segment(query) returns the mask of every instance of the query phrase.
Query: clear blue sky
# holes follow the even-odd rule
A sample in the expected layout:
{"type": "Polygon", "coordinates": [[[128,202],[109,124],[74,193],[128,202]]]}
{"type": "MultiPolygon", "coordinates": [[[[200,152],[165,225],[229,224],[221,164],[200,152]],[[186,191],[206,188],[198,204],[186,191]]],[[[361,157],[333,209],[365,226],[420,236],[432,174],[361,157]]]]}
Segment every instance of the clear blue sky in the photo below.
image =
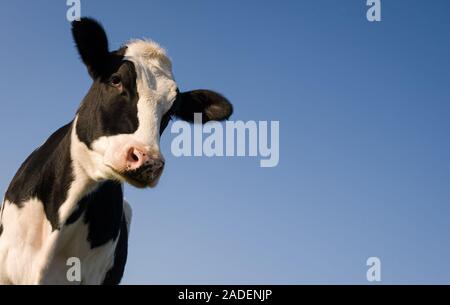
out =
{"type": "MultiPolygon", "coordinates": [[[[366,283],[366,258],[377,255],[382,260],[382,283],[450,283],[450,18],[450,2],[445,0],[382,1],[382,22],[375,24],[367,22],[365,0],[255,1],[94,1],[82,1],[82,14],[99,19],[108,31],[111,47],[117,47],[130,38],[150,37],[166,47],[173,61],[176,78],[182,89],[209,88],[223,92],[235,105],[234,120],[280,120],[280,165],[273,169],[260,168],[258,158],[173,158],[170,153],[170,140],[174,137],[166,132],[162,145],[167,161],[167,167],[158,188],[144,191],[126,187],[126,197],[132,204],[134,213],[125,283],[178,284],[234,284],[366,283]]],[[[0,189],[4,191],[21,162],[56,129],[71,119],[91,82],[74,48],[66,15],[65,1],[9,1],[0,2],[1,113],[0,128],[0,189]]]]}

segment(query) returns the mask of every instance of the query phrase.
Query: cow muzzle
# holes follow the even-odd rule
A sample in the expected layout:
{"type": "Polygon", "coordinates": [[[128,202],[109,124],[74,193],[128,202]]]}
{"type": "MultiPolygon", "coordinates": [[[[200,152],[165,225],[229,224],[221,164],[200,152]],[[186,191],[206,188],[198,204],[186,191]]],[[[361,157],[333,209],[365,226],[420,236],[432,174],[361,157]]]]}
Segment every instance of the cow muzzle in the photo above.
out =
{"type": "Polygon", "coordinates": [[[111,168],[115,173],[132,185],[140,188],[149,187],[155,187],[164,169],[165,160],[158,151],[152,150],[145,146],[135,143],[133,144],[115,148],[111,147],[105,156],[104,159],[105,164],[111,168]]]}
{"type": "Polygon", "coordinates": [[[135,186],[140,187],[145,187],[149,186],[152,187],[156,185],[162,173],[164,168],[165,162],[162,156],[158,154],[152,154],[138,147],[130,147],[126,155],[126,169],[123,174],[129,183],[135,186]]]}

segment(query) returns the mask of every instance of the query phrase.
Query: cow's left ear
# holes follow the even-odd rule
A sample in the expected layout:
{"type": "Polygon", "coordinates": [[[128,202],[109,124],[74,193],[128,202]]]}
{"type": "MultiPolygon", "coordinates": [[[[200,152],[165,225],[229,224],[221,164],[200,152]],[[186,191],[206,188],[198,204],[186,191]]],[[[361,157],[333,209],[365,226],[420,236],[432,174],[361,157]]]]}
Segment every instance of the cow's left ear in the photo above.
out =
{"type": "Polygon", "coordinates": [[[210,121],[222,121],[227,119],[233,114],[233,105],[223,96],[216,92],[208,90],[195,90],[181,93],[179,97],[179,104],[175,112],[176,116],[183,120],[190,122],[194,122],[194,113],[202,113],[202,123],[210,121]]]}
{"type": "Polygon", "coordinates": [[[102,26],[94,19],[84,17],[78,20],[72,22],[72,32],[75,43],[82,60],[87,67],[90,74],[93,78],[104,76],[107,72],[107,68],[109,63],[110,53],[108,49],[108,41],[107,36],[102,26]]]}

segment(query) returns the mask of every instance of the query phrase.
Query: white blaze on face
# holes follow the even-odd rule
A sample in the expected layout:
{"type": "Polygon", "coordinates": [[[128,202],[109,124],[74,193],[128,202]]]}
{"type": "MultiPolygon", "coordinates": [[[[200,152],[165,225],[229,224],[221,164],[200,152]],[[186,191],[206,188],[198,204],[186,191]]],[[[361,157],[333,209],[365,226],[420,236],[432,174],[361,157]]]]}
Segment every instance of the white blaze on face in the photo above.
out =
{"type": "Polygon", "coordinates": [[[143,40],[137,40],[129,43],[124,58],[134,64],[137,76],[136,80],[137,92],[139,98],[137,105],[139,126],[135,133],[111,136],[107,137],[102,137],[93,142],[92,147],[94,151],[103,155],[104,164],[118,172],[125,170],[125,162],[127,151],[130,147],[136,147],[144,148],[150,156],[155,158],[162,157],[159,145],[160,137],[159,133],[161,120],[163,116],[171,107],[177,95],[177,86],[173,78],[171,62],[162,48],[154,42],[143,40]]]}
{"type": "Polygon", "coordinates": [[[157,44],[151,41],[136,40],[128,44],[124,59],[134,63],[137,75],[136,83],[139,97],[138,104],[138,112],[139,128],[133,136],[135,140],[146,144],[152,149],[159,151],[159,129],[162,116],[170,109],[177,95],[176,91],[177,87],[173,78],[171,62],[166,55],[164,50],[157,44]]]}

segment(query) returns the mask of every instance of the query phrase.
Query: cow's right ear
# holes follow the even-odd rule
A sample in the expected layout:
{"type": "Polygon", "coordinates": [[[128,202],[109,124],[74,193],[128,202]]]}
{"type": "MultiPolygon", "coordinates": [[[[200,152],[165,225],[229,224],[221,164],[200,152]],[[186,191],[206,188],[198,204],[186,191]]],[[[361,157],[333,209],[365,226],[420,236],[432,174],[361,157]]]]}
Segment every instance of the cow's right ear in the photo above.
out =
{"type": "Polygon", "coordinates": [[[107,67],[108,59],[110,55],[109,50],[107,36],[103,28],[96,20],[89,18],[81,18],[80,20],[72,22],[72,34],[77,48],[82,60],[87,67],[90,74],[93,78],[101,77],[103,75],[107,72],[107,67]]]}
{"type": "Polygon", "coordinates": [[[194,122],[194,113],[202,113],[202,123],[213,121],[221,121],[226,120],[233,114],[233,106],[225,97],[218,93],[210,90],[196,90],[180,93],[178,94],[178,104],[174,114],[181,119],[190,122],[194,122]]]}

